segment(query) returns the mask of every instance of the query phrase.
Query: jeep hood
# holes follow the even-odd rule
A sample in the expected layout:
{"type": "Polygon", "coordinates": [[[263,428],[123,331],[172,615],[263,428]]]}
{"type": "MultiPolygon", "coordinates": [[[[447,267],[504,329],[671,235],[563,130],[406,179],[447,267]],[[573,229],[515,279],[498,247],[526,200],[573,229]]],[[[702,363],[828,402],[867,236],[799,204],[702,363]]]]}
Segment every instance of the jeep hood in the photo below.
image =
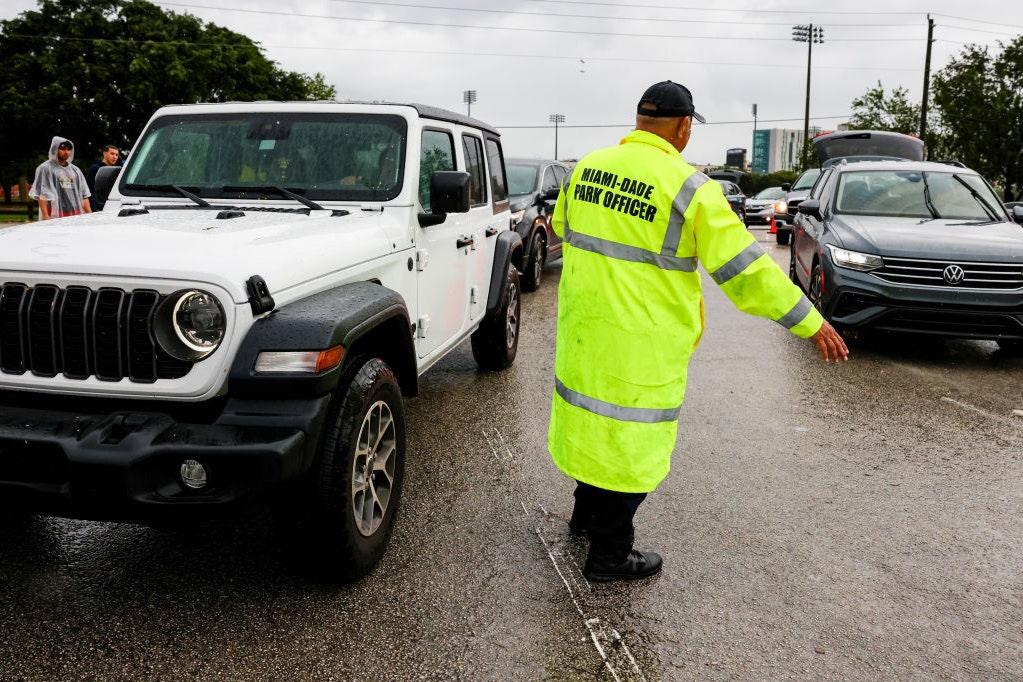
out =
{"type": "Polygon", "coordinates": [[[951,219],[922,220],[918,218],[896,218],[845,215],[840,217],[835,216],[832,228],[838,234],[842,247],[883,256],[956,261],[1023,262],[1023,226],[1008,222],[983,223],[951,219]]]}
{"type": "Polygon", "coordinates": [[[390,235],[397,234],[399,208],[387,216],[385,212],[332,216],[330,211],[313,211],[309,215],[246,210],[240,217],[218,218],[218,211],[186,207],[121,217],[111,211],[20,225],[0,230],[0,282],[10,278],[43,279],[49,274],[103,276],[215,283],[230,292],[236,303],[248,300],[244,282],[254,275],[261,275],[274,293],[299,284],[304,281],[366,262],[398,248],[390,235]]]}

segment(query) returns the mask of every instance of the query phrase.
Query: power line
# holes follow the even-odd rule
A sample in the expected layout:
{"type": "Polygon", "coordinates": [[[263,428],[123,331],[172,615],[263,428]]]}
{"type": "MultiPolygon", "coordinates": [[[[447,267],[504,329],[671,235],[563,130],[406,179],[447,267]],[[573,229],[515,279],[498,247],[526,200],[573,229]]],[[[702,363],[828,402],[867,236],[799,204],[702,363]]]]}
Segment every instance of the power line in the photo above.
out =
{"type": "MultiPolygon", "coordinates": [[[[699,40],[741,39],[747,41],[789,41],[788,37],[717,35],[689,35],[576,30],[547,28],[495,26],[420,21],[328,15],[298,14],[284,11],[231,8],[219,7],[189,3],[161,2],[167,6],[266,15],[297,17],[308,19],[322,19],[443,28],[480,29],[491,31],[506,31],[535,34],[540,33],[549,33],[569,35],[589,35],[622,37],[699,40]]],[[[917,40],[912,38],[897,38],[889,40],[907,42],[917,40]]],[[[861,39],[865,42],[872,42],[879,39],[861,39]]]]}
{"type": "MultiPolygon", "coordinates": [[[[373,53],[484,58],[521,58],[577,62],[579,57],[545,54],[505,53],[493,53],[377,48],[357,48],[315,45],[294,45],[199,42],[183,40],[168,40],[162,41],[143,39],[74,37],[63,35],[37,35],[13,33],[4,35],[9,38],[74,42],[134,45],[161,45],[240,49],[249,50],[309,50],[335,52],[373,53]]],[[[588,62],[633,63],[640,64],[665,64],[746,68],[791,69],[804,68],[801,64],[723,62],[719,60],[703,61],[698,60],[584,56],[580,58],[588,62]]],[[[916,73],[919,69],[893,67],[889,65],[869,66],[852,66],[843,64],[838,66],[820,65],[814,68],[822,70],[845,71],[898,72],[902,71],[916,73]]]]}
{"type": "MultiPolygon", "coordinates": [[[[541,18],[604,19],[619,21],[696,24],[722,24],[735,26],[734,20],[707,20],[690,18],[640,17],[549,12],[534,12],[518,10],[475,8],[417,4],[400,2],[380,2],[376,0],[328,0],[337,3],[368,5],[375,7],[392,7],[492,14],[524,16],[541,18]]],[[[912,25],[886,23],[854,24],[840,24],[844,28],[896,28],[912,25]]],[[[744,25],[788,26],[790,21],[773,21],[767,22],[745,20],[744,25]]],[[[761,10],[750,10],[749,13],[757,13],[761,10]]],[[[188,6],[184,2],[179,6],[188,6]]],[[[162,3],[170,5],[176,3],[162,3]]]]}
{"type": "MultiPolygon", "coordinates": [[[[631,128],[635,126],[635,122],[616,124],[578,124],[572,125],[558,124],[562,128],[577,128],[581,129],[604,128],[631,128]]],[[[552,129],[554,125],[502,125],[494,124],[499,130],[524,129],[552,129]]],[[[701,123],[696,129],[704,126],[749,125],[754,121],[750,120],[743,120],[701,123]]],[[[852,118],[852,113],[843,115],[827,116],[813,116],[811,121],[842,120],[852,118]]],[[[758,123],[769,123],[802,122],[803,118],[758,119],[758,123]]]]}
{"type": "Polygon", "coordinates": [[[676,5],[662,5],[611,3],[576,0],[529,0],[533,2],[548,2],[554,4],[584,5],[606,7],[616,7],[626,9],[662,9],[682,11],[696,11],[742,13],[750,12],[806,15],[810,14],[817,15],[861,15],[865,14],[878,15],[920,15],[924,13],[919,11],[835,11],[812,9],[814,10],[771,10],[765,9],[749,10],[714,8],[708,8],[703,6],[683,7],[676,5]]]}

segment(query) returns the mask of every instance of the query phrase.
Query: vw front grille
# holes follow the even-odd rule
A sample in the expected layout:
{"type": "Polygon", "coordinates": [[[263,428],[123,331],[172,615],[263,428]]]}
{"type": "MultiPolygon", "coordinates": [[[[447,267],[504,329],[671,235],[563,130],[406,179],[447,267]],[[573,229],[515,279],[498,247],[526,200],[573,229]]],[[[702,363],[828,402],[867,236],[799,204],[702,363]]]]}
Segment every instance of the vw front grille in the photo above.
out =
{"type": "Polygon", "coordinates": [[[881,269],[873,271],[872,274],[886,281],[899,284],[919,285],[958,288],[1002,290],[1010,290],[1023,288],[1023,263],[985,263],[897,258],[883,257],[884,265],[881,269]],[[952,284],[945,278],[944,273],[949,266],[962,268],[963,273],[961,281],[952,284]]]}

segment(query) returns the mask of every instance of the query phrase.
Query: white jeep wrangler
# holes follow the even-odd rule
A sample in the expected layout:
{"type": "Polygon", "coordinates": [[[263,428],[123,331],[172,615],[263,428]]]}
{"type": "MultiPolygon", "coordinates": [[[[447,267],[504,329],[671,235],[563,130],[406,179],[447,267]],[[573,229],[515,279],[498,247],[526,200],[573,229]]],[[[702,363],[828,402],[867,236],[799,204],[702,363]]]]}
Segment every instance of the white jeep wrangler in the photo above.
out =
{"type": "Polygon", "coordinates": [[[77,518],[150,521],[224,509],[280,491],[301,507],[313,547],[338,578],[355,580],[373,568],[387,545],[403,483],[405,440],[403,396],[416,396],[419,375],[468,337],[481,369],[505,369],[515,358],[519,333],[521,240],[510,228],[505,170],[498,131],[474,119],[422,105],[258,102],[164,107],[151,118],[123,169],[108,168],[97,177],[97,194],[110,194],[103,212],[0,230],[0,505],[17,510],[77,518]]]}

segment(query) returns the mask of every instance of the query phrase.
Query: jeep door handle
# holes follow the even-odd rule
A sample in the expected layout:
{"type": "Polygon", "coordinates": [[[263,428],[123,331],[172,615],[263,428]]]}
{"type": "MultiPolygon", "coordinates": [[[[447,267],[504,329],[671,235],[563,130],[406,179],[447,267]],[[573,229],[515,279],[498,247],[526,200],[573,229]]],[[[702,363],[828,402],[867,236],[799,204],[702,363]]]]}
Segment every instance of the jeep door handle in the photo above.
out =
{"type": "Polygon", "coordinates": [[[474,236],[470,235],[462,235],[456,242],[457,248],[461,249],[462,248],[472,246],[474,243],[474,236]]]}
{"type": "Polygon", "coordinates": [[[485,234],[487,238],[492,237],[498,234],[498,229],[494,227],[489,227],[485,230],[485,234]]]}

